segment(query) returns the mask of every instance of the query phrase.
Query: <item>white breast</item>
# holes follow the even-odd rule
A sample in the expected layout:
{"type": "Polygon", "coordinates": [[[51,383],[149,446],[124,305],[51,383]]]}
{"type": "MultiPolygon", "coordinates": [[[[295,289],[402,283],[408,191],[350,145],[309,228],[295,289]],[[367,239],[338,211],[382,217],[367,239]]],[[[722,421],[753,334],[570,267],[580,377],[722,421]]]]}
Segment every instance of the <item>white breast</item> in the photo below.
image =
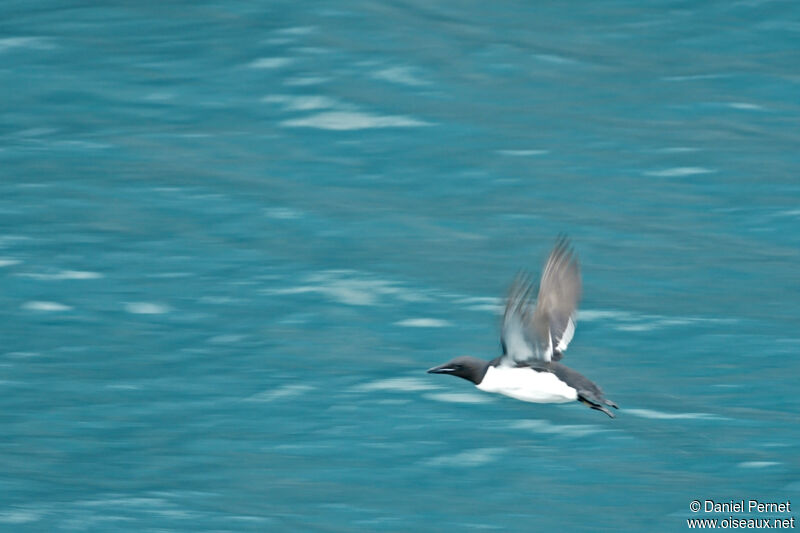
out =
{"type": "Polygon", "coordinates": [[[577,400],[577,391],[559,379],[553,374],[549,372],[538,372],[530,368],[494,367],[490,366],[484,378],[476,387],[484,391],[502,394],[523,401],[538,403],[562,403],[577,400]]]}

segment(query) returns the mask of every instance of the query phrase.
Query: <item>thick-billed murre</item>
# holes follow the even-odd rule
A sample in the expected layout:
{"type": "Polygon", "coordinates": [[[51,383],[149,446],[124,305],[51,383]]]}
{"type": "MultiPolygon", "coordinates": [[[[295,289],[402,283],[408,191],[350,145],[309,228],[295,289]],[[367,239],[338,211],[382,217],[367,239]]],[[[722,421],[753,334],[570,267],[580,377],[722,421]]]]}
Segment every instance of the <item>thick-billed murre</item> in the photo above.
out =
{"type": "Polygon", "coordinates": [[[577,305],[581,295],[581,281],[578,263],[566,237],[560,237],[544,267],[535,304],[532,300],[534,286],[529,276],[519,275],[512,285],[507,300],[503,320],[501,341],[504,354],[488,362],[471,356],[462,356],[428,370],[427,373],[450,374],[472,381],[480,390],[502,394],[523,401],[539,403],[563,403],[577,400],[614,418],[614,414],[605,407],[619,408],[615,403],[605,398],[601,389],[587,378],[559,362],[575,332],[577,305]]]}

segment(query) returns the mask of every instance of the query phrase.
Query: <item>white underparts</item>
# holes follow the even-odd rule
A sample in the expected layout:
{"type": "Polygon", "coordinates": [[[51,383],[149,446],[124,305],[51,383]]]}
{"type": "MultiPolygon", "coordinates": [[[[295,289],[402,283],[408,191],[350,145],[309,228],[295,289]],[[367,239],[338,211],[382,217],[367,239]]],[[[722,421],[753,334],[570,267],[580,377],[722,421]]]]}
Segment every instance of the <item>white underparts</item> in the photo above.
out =
{"type": "Polygon", "coordinates": [[[497,367],[490,366],[480,384],[476,385],[478,389],[488,392],[499,393],[523,401],[538,403],[563,403],[576,400],[578,395],[576,390],[557,378],[555,374],[544,371],[539,372],[528,367],[518,368],[501,366],[497,367]]]}

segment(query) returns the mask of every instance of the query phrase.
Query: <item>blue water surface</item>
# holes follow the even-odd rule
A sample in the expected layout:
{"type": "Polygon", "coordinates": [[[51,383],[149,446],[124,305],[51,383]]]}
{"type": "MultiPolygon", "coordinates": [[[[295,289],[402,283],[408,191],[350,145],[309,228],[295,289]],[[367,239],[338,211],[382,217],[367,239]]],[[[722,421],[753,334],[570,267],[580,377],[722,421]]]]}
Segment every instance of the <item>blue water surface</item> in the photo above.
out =
{"type": "Polygon", "coordinates": [[[7,531],[431,531],[686,531],[688,518],[713,516],[688,510],[692,499],[786,501],[800,506],[800,362],[800,3],[789,1],[627,1],[591,2],[271,1],[79,2],[7,0],[0,4],[0,529],[7,531]],[[458,354],[496,357],[502,297],[518,269],[538,270],[559,233],[570,234],[581,262],[585,287],[577,332],[564,361],[601,385],[621,407],[614,421],[579,404],[535,405],[482,393],[464,381],[424,372],[458,354]]]}

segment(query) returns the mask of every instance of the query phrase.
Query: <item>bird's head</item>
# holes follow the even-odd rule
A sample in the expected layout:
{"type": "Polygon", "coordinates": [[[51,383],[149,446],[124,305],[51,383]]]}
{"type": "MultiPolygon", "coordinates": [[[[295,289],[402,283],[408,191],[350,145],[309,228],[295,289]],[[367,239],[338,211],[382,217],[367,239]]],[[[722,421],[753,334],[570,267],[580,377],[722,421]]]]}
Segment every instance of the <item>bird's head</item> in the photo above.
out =
{"type": "Polygon", "coordinates": [[[429,369],[426,373],[443,374],[448,374],[460,377],[476,384],[480,383],[485,375],[489,365],[489,362],[470,356],[459,356],[446,363],[429,369]]]}

